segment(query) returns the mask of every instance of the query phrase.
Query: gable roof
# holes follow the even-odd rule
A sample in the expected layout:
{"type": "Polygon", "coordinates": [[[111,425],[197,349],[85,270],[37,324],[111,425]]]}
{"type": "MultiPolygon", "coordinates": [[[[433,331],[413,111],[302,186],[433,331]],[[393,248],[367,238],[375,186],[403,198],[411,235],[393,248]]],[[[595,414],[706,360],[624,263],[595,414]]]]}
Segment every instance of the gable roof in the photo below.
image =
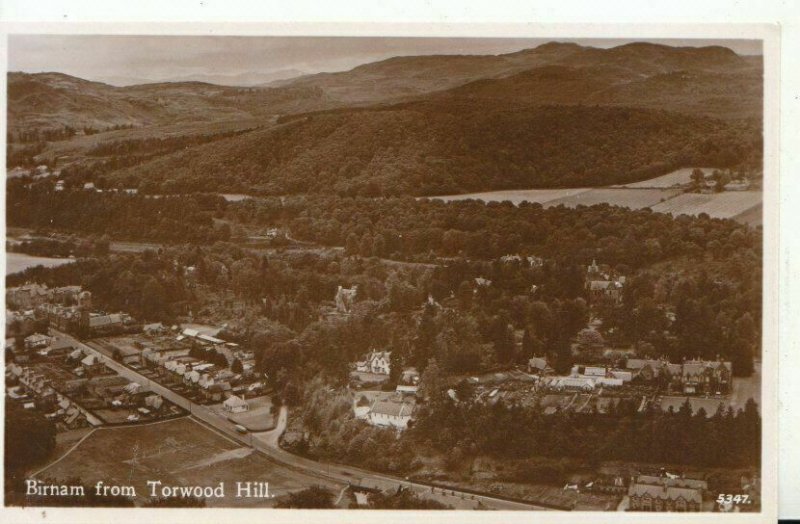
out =
{"type": "Polygon", "coordinates": [[[541,370],[545,370],[550,368],[545,358],[539,357],[532,357],[528,362],[529,366],[541,370]]]}
{"type": "Polygon", "coordinates": [[[413,410],[413,404],[403,402],[381,401],[376,401],[373,405],[370,411],[372,413],[398,417],[410,417],[413,410]]]}
{"type": "Polygon", "coordinates": [[[246,406],[249,404],[245,400],[240,397],[236,395],[232,395],[222,403],[226,406],[233,407],[246,406]]]}
{"type": "Polygon", "coordinates": [[[702,494],[698,489],[659,485],[633,483],[629,489],[629,496],[636,496],[641,497],[648,496],[654,499],[671,500],[675,501],[682,498],[688,502],[692,502],[702,504],[702,494]]]}

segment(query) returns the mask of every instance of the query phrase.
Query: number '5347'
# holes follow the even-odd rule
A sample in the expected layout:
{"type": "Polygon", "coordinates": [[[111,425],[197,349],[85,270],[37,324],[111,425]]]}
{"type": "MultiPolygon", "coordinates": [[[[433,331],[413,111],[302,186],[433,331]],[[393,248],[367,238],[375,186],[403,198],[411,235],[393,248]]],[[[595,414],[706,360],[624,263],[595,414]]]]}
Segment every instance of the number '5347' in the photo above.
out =
{"type": "Polygon", "coordinates": [[[728,504],[732,503],[737,504],[747,504],[751,503],[749,495],[745,494],[719,494],[716,500],[717,503],[722,504],[728,504]]]}

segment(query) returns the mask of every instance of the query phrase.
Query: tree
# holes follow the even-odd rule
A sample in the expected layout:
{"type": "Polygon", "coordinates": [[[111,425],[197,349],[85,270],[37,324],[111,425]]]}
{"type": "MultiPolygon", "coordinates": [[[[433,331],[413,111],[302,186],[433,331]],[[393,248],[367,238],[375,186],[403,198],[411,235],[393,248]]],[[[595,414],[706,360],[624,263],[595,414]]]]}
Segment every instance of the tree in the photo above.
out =
{"type": "Polygon", "coordinates": [[[243,372],[243,367],[242,362],[238,359],[240,358],[234,358],[231,365],[231,370],[233,373],[240,374],[243,372]]]}
{"type": "Polygon", "coordinates": [[[513,335],[513,330],[508,324],[505,318],[501,316],[497,316],[493,322],[492,333],[492,337],[496,356],[499,363],[504,364],[510,363],[514,357],[515,347],[513,335]]]}
{"type": "Polygon", "coordinates": [[[569,339],[563,336],[562,336],[557,339],[555,347],[556,358],[554,366],[554,370],[559,374],[567,374],[570,370],[572,366],[572,353],[569,339]]]}
{"type": "Polygon", "coordinates": [[[396,385],[399,381],[400,377],[402,373],[403,363],[403,359],[400,353],[400,349],[396,347],[392,349],[390,356],[390,363],[389,384],[396,385]]]}
{"type": "Polygon", "coordinates": [[[359,254],[359,241],[357,236],[353,231],[348,236],[346,240],[345,249],[345,253],[350,256],[357,255],[359,254]]]}
{"type": "Polygon", "coordinates": [[[704,183],[705,179],[705,175],[702,169],[694,168],[691,173],[690,177],[693,183],[696,187],[700,187],[704,183]]]}
{"type": "Polygon", "coordinates": [[[413,361],[420,371],[423,372],[429,360],[434,353],[437,330],[435,322],[436,309],[433,305],[426,303],[424,310],[417,329],[417,334],[414,341],[414,356],[413,361]]]}
{"type": "Polygon", "coordinates": [[[435,358],[430,360],[421,376],[418,392],[420,397],[433,404],[443,400],[444,394],[444,384],[441,370],[435,358]]]}
{"type": "Polygon", "coordinates": [[[19,471],[41,463],[50,456],[55,446],[56,429],[54,424],[37,411],[24,410],[18,403],[6,401],[5,426],[5,444],[4,453],[6,470],[19,471]]]}
{"type": "Polygon", "coordinates": [[[330,491],[320,486],[315,485],[300,491],[289,494],[276,504],[276,508],[292,508],[315,509],[327,509],[334,508],[334,494],[330,491]]]}

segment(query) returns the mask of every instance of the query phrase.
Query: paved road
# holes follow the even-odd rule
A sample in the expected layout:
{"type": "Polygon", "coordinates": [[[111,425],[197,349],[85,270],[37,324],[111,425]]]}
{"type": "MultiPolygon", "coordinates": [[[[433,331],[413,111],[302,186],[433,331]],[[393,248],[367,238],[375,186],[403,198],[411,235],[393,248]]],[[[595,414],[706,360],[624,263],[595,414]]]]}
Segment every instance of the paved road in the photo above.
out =
{"type": "Polygon", "coordinates": [[[236,431],[233,423],[202,405],[197,404],[112,359],[107,349],[96,343],[91,342],[85,343],[71,336],[51,328],[52,334],[65,338],[84,351],[96,355],[110,368],[129,380],[134,381],[190,412],[194,417],[243,445],[254,448],[281,465],[316,477],[334,481],[389,490],[396,489],[401,486],[427,498],[432,498],[459,509],[474,509],[480,504],[487,509],[508,510],[545,510],[550,509],[531,504],[501,499],[486,495],[475,495],[455,490],[444,490],[385,474],[373,472],[350,466],[319,462],[292,454],[280,448],[278,442],[286,427],[288,416],[287,407],[281,407],[275,429],[266,432],[241,434],[236,431]]]}

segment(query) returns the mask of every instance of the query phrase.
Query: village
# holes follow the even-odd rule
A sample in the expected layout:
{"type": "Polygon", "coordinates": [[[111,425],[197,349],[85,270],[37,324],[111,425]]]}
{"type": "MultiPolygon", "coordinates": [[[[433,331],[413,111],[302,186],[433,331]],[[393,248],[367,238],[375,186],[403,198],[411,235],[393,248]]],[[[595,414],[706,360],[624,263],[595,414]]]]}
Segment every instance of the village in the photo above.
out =
{"type": "Polygon", "coordinates": [[[242,431],[263,431],[272,427],[272,407],[263,381],[255,378],[253,354],[213,336],[204,328],[166,328],[160,324],[141,324],[125,313],[107,313],[91,309],[91,294],[77,286],[49,289],[36,283],[7,290],[7,304],[20,309],[8,313],[6,349],[14,358],[6,370],[9,397],[29,409],[37,409],[46,413],[64,430],[84,426],[142,423],[185,415],[186,411],[153,393],[135,378],[145,377],[228,418],[242,431]],[[136,373],[127,378],[110,369],[98,355],[109,357],[136,373]],[[96,352],[79,349],[65,333],[80,334],[96,352]]]}
{"type": "MultiPolygon", "coordinates": [[[[151,382],[194,404],[203,405],[240,434],[268,432],[276,427],[277,411],[265,375],[257,372],[254,352],[218,337],[221,328],[195,324],[165,326],[160,323],[143,324],[124,312],[111,313],[94,309],[91,293],[76,285],[51,289],[36,283],[7,289],[6,353],[13,357],[6,371],[8,397],[28,409],[40,410],[63,431],[84,427],[145,423],[188,415],[187,410],[152,392],[151,382]],[[81,350],[66,333],[79,337],[92,351],[81,350]],[[111,369],[103,357],[111,359],[123,368],[111,369]],[[118,370],[131,370],[130,376],[118,370]]],[[[731,361],[691,359],[678,362],[608,349],[599,333],[600,322],[594,317],[572,342],[573,365],[567,374],[557,374],[545,355],[531,357],[525,365],[516,364],[475,375],[450,375],[446,380],[448,401],[458,404],[498,404],[541,410],[542,414],[570,413],[586,416],[602,416],[622,409],[642,413],[657,410],[673,412],[685,409],[711,417],[721,410],[742,408],[743,395],[736,394],[731,361]]],[[[648,511],[704,511],[714,507],[706,480],[635,468],[613,468],[565,485],[564,494],[549,498],[575,505],[568,492],[580,493],[608,509],[648,511]]],[[[400,434],[412,426],[419,403],[424,401],[424,392],[420,392],[421,373],[412,365],[392,374],[392,348],[374,348],[349,367],[353,417],[363,423],[400,434]]],[[[619,303],[626,283],[626,277],[594,261],[585,269],[585,289],[591,304],[619,303]]],[[[339,286],[332,302],[320,307],[320,321],[338,322],[350,317],[358,297],[358,287],[339,286]]],[[[501,262],[541,265],[541,259],[508,254],[501,262]]],[[[474,280],[475,289],[492,286],[491,280],[480,277],[474,280]]],[[[756,497],[755,479],[747,479],[748,486],[756,497]]]]}

